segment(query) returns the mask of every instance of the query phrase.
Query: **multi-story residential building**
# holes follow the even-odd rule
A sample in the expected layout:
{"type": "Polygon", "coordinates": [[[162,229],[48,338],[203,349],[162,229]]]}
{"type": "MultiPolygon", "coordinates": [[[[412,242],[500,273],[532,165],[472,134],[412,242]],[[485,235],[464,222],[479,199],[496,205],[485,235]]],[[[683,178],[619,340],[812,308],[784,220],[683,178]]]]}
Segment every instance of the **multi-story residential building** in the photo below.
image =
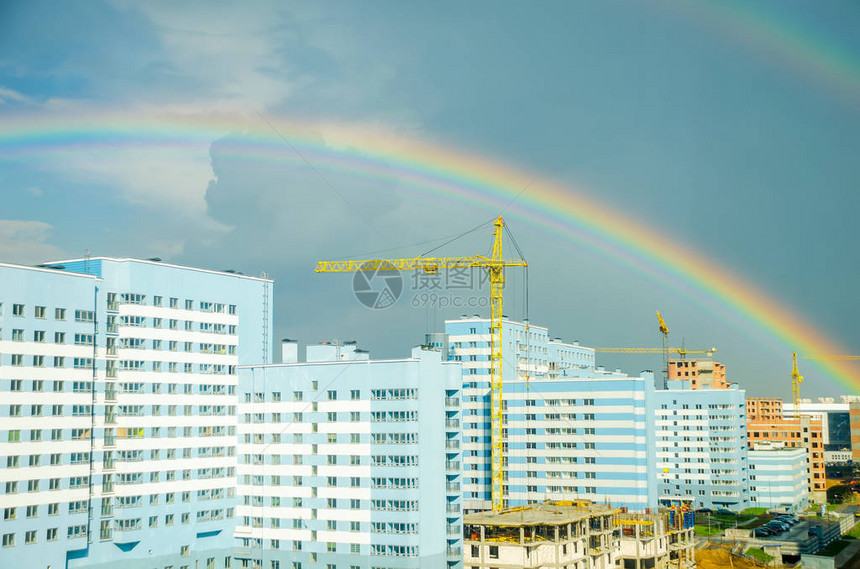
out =
{"type": "Polygon", "coordinates": [[[0,426],[0,469],[3,517],[1,532],[0,566],[9,567],[65,567],[67,552],[86,549],[91,519],[92,440],[96,349],[96,297],[100,279],[86,275],[71,275],[52,270],[2,264],[0,268],[0,426]]]}
{"type": "MultiPolygon", "coordinates": [[[[608,372],[594,366],[594,350],[549,337],[547,329],[522,322],[503,320],[503,395],[504,493],[506,505],[514,506],[551,499],[589,499],[635,510],[657,507],[655,486],[649,483],[654,477],[653,416],[653,374],[647,373],[640,377],[629,377],[619,372],[608,372]]],[[[489,319],[473,318],[446,321],[450,360],[460,362],[463,368],[464,507],[468,513],[490,509],[489,319]]],[[[436,335],[431,340],[441,344],[445,341],[436,335]]]]}
{"type": "Polygon", "coordinates": [[[0,265],[0,302],[5,306],[0,321],[0,389],[9,403],[5,425],[4,502],[19,510],[9,512],[18,522],[3,527],[5,549],[0,549],[2,565],[28,567],[223,567],[231,564],[235,516],[236,367],[243,363],[270,361],[271,284],[269,280],[132,259],[93,258],[58,262],[39,269],[0,265]]]}
{"type": "Polygon", "coordinates": [[[745,401],[745,392],[734,387],[723,389],[691,389],[687,381],[669,381],[669,390],[656,390],[656,435],[658,498],[661,505],[692,503],[695,508],[726,508],[736,512],[749,507],[749,482],[747,466],[747,443],[745,401]]]}
{"type": "Polygon", "coordinates": [[[788,447],[796,447],[803,448],[806,453],[806,471],[809,501],[817,503],[826,503],[826,484],[825,457],[823,443],[823,432],[821,420],[808,415],[802,415],[798,418],[788,419],[751,420],[747,422],[748,442],[750,446],[760,442],[782,442],[788,447]]]}
{"type": "Polygon", "coordinates": [[[726,378],[726,370],[725,365],[711,359],[683,359],[669,359],[668,366],[668,380],[689,381],[689,389],[728,389],[730,385],[726,378]]]}
{"type": "Polygon", "coordinates": [[[748,458],[750,485],[750,502],[752,507],[779,508],[794,512],[805,511],[808,505],[808,491],[806,469],[806,453],[804,449],[787,447],[784,443],[755,443],[748,453],[748,458]]]}
{"type": "Polygon", "coordinates": [[[240,567],[287,568],[400,569],[462,567],[462,523],[460,414],[461,370],[458,365],[442,361],[441,352],[424,347],[413,349],[410,359],[370,361],[368,354],[349,345],[330,344],[309,347],[306,361],[264,366],[239,367],[239,382],[239,525],[235,533],[241,545],[236,557],[240,567]]]}
{"type": "MultiPolygon", "coordinates": [[[[505,421],[503,429],[506,503],[512,507],[545,500],[591,500],[639,511],[656,507],[654,428],[653,397],[653,376],[627,377],[622,374],[593,370],[583,378],[545,378],[504,383],[505,421]]],[[[489,483],[475,476],[475,470],[466,470],[464,475],[473,485],[489,483]]]]}
{"type": "Polygon", "coordinates": [[[784,418],[783,411],[783,403],[781,399],[775,398],[753,397],[748,397],[746,402],[747,408],[747,417],[748,421],[764,422],[773,421],[780,421],[784,418]]]}
{"type": "Polygon", "coordinates": [[[467,567],[485,569],[504,567],[555,569],[612,569],[616,566],[620,551],[614,520],[618,510],[605,505],[592,504],[587,502],[548,502],[531,504],[527,506],[467,514],[464,519],[464,563],[467,567]]]}

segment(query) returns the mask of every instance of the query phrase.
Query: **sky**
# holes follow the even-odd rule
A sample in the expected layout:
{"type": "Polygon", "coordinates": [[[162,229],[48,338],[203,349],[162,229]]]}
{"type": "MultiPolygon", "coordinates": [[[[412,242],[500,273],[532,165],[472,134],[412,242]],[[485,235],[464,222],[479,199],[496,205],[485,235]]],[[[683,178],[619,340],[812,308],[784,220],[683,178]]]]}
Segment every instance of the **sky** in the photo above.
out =
{"type": "MultiPolygon", "coordinates": [[[[672,270],[671,250],[636,250],[651,232],[744,281],[770,302],[792,312],[810,337],[825,337],[840,354],[860,354],[858,179],[860,160],[860,6],[852,2],[466,2],[56,2],[0,0],[0,261],[25,264],[92,255],[162,259],[174,263],[275,278],[275,336],[313,343],[332,339],[355,340],[375,357],[401,357],[449,318],[486,313],[487,287],[443,291],[478,307],[423,307],[421,284],[405,273],[399,301],[384,309],[369,309],[354,297],[352,275],[313,273],[318,259],[412,257],[442,245],[433,254],[462,256],[488,253],[492,219],[502,214],[530,269],[507,272],[506,315],[549,327],[551,335],[597,347],[659,347],[655,310],[660,310],[670,327],[670,344],[694,350],[716,347],[730,378],[754,396],[790,397],[791,350],[806,356],[810,344],[796,345],[722,292],[672,270]],[[470,199],[463,177],[445,175],[459,158],[475,173],[510,173],[512,191],[470,199]],[[557,229],[528,209],[546,187],[559,188],[558,205],[582,203],[582,219],[561,220],[557,229]],[[607,214],[588,235],[588,202],[607,214]],[[411,149],[416,167],[395,159],[400,149],[411,149]],[[627,238],[613,242],[619,227],[630,227],[627,238]]],[[[841,377],[818,360],[800,360],[805,398],[860,392],[860,362],[843,364],[841,377]]],[[[660,356],[606,355],[598,363],[632,373],[660,367],[660,356]]]]}

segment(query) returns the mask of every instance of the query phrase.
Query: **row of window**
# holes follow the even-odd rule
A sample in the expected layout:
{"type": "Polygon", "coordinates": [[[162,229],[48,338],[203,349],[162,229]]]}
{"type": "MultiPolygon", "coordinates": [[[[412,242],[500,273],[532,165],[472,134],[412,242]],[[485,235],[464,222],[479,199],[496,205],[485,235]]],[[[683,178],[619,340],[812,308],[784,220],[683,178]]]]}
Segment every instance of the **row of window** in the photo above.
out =
{"type": "MultiPolygon", "coordinates": [[[[75,322],[93,323],[95,319],[95,314],[93,311],[78,309],[75,312],[75,322]]],[[[24,304],[12,304],[12,316],[19,317],[26,317],[26,308],[24,304]]],[[[35,305],[34,308],[34,317],[37,319],[47,319],[47,315],[48,311],[46,306],[35,305]]],[[[66,308],[54,308],[54,316],[55,320],[66,321],[66,308]]],[[[3,316],[3,303],[0,301],[0,316],[3,316]]]]}
{"type": "MultiPolygon", "coordinates": [[[[262,444],[267,442],[276,443],[284,442],[287,437],[279,433],[270,434],[267,438],[264,434],[259,433],[257,434],[244,434],[243,442],[246,444],[262,444]]],[[[330,444],[346,444],[346,440],[339,440],[337,433],[327,433],[326,443],[330,444]]],[[[304,444],[304,433],[292,433],[291,438],[293,444],[304,444]]],[[[349,433],[349,444],[359,444],[361,440],[359,433],[349,433]]],[[[313,454],[317,453],[318,444],[313,442],[312,447],[313,454]]],[[[317,424],[313,422],[314,432],[317,432],[317,424]]],[[[340,437],[345,438],[346,434],[341,433],[340,437]]],[[[301,459],[301,455],[296,455],[296,459],[301,459]]],[[[279,455],[272,455],[273,457],[279,455]]],[[[300,462],[295,464],[302,464],[300,462]]]]}
{"type": "MultiPolygon", "coordinates": [[[[266,498],[260,495],[254,496],[249,496],[245,495],[244,500],[244,506],[260,507],[264,506],[266,498]]],[[[337,509],[342,502],[346,502],[346,499],[326,498],[326,508],[330,510],[337,509]]],[[[269,505],[273,507],[288,507],[285,499],[283,505],[281,497],[278,496],[268,497],[269,505]]],[[[362,506],[362,500],[358,499],[349,499],[349,510],[360,510],[362,506]]],[[[293,497],[290,503],[293,508],[304,508],[304,498],[300,497],[293,497]]],[[[311,508],[311,518],[316,519],[317,508],[311,508]]]]}
{"type": "MultiPolygon", "coordinates": [[[[140,338],[120,338],[118,349],[135,349],[161,351],[167,346],[167,350],[172,352],[181,351],[189,353],[193,353],[195,349],[195,342],[181,342],[174,340],[169,340],[165,341],[158,339],[149,340],[140,338]]],[[[197,346],[198,353],[220,355],[236,355],[237,347],[236,345],[206,343],[198,343],[197,346]]],[[[110,356],[116,347],[115,338],[111,337],[107,339],[107,347],[108,353],[110,356]]],[[[76,338],[80,335],[76,334],[76,338]]]]}
{"type": "MultiPolygon", "coordinates": [[[[67,478],[68,483],[64,488],[73,489],[80,489],[89,487],[89,476],[75,476],[67,478]]],[[[27,480],[27,492],[39,492],[44,490],[40,480],[27,480]]],[[[15,494],[19,492],[19,481],[7,481],[5,484],[5,494],[15,494]]],[[[61,489],[63,478],[50,478],[48,481],[48,490],[53,491],[61,489]]],[[[23,480],[21,486],[23,489],[23,480]]]]}
{"type": "MultiPolygon", "coordinates": [[[[126,292],[128,293],[120,293],[118,302],[116,293],[107,293],[108,310],[114,309],[119,304],[127,304],[146,305],[147,294],[126,292]]],[[[207,301],[199,301],[198,308],[201,312],[214,313],[227,313],[233,315],[237,314],[237,305],[231,304],[227,305],[222,303],[207,301]]],[[[154,295],[151,302],[151,306],[158,307],[164,307],[164,297],[159,295],[154,295]]],[[[169,296],[168,307],[172,309],[180,309],[179,298],[169,296]]],[[[185,310],[194,310],[194,301],[191,299],[185,299],[183,305],[185,310]]]]}
{"type": "MultiPolygon", "coordinates": [[[[162,394],[162,383],[125,382],[121,382],[116,384],[108,383],[105,389],[107,395],[116,392],[141,394],[146,393],[146,386],[149,386],[149,394],[162,394]]],[[[83,381],[67,382],[63,380],[55,380],[50,383],[53,392],[64,392],[67,383],[72,386],[72,391],[80,393],[92,391],[92,381],[83,381]]],[[[207,395],[235,395],[235,386],[218,384],[197,384],[197,393],[207,395]]],[[[45,392],[45,380],[30,380],[30,392],[45,392]]],[[[9,382],[9,392],[23,392],[24,380],[14,379],[9,382]]],[[[180,393],[179,384],[175,383],[166,383],[166,393],[172,395],[180,393]]],[[[185,394],[192,394],[194,385],[190,384],[184,384],[181,392],[185,394]]],[[[234,408],[230,414],[234,414],[234,408]]]]}
{"type": "MultiPolygon", "coordinates": [[[[69,526],[67,530],[67,539],[76,539],[85,538],[87,534],[87,525],[77,525],[75,526],[69,526]]],[[[16,545],[15,537],[16,533],[5,533],[2,537],[2,547],[12,547],[16,545]]],[[[59,539],[58,534],[60,528],[48,528],[45,534],[45,540],[51,542],[59,539]]],[[[36,530],[25,531],[25,544],[29,545],[37,543],[38,539],[36,530]]]]}
{"type": "MultiPolygon", "coordinates": [[[[18,519],[18,509],[25,510],[27,519],[37,518],[41,507],[40,505],[31,505],[24,507],[10,507],[4,508],[4,513],[3,517],[4,521],[8,521],[18,519]]],[[[72,501],[67,503],[67,513],[74,514],[86,513],[88,509],[88,500],[72,501]]],[[[59,515],[60,511],[60,503],[50,503],[46,505],[47,513],[50,516],[59,515]]]]}
{"type": "MultiPolygon", "coordinates": [[[[236,375],[237,365],[213,364],[198,364],[175,362],[149,361],[139,360],[120,360],[118,370],[126,372],[145,372],[149,371],[157,373],[163,372],[174,373],[196,373],[204,375],[236,375]],[[165,369],[164,363],[167,364],[165,369]]],[[[106,371],[109,377],[116,372],[117,368],[113,367],[109,361],[106,371]]],[[[78,358],[76,358],[76,367],[78,367],[77,362],[78,358]]]]}
{"type": "MultiPolygon", "coordinates": [[[[93,369],[93,358],[82,358],[76,357],[72,359],[73,369],[93,369]]],[[[43,355],[33,355],[30,361],[32,367],[46,367],[47,356],[43,355]]],[[[11,366],[20,367],[25,366],[25,355],[21,354],[11,354],[11,366]]],[[[52,360],[54,368],[66,368],[66,358],[61,356],[54,356],[52,360]]]]}
{"type": "MultiPolygon", "coordinates": [[[[198,322],[195,330],[194,321],[185,321],[182,330],[225,335],[236,335],[237,331],[237,326],[220,323],[204,322],[198,322]]],[[[164,319],[155,317],[151,318],[133,315],[124,315],[119,318],[118,326],[131,327],[146,327],[149,322],[150,327],[156,329],[162,329],[164,326],[164,319]]],[[[117,323],[114,316],[109,316],[107,320],[108,332],[115,332],[117,323]]],[[[168,319],[168,329],[173,330],[179,330],[179,320],[175,319],[168,319]]]]}
{"type": "MultiPolygon", "coordinates": [[[[94,346],[94,334],[74,333],[74,344],[81,346],[94,346]]],[[[38,343],[45,343],[47,340],[47,332],[44,330],[33,330],[33,342],[38,343]]],[[[12,329],[12,335],[11,340],[15,342],[25,342],[25,329],[12,329]]],[[[54,344],[66,344],[66,332],[54,332],[54,344]]]]}

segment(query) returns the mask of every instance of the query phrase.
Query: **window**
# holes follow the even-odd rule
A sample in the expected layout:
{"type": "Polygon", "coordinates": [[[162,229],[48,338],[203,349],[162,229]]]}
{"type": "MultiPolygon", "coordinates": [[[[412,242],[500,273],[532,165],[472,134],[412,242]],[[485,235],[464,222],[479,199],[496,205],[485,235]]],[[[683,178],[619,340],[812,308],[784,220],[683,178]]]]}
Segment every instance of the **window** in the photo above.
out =
{"type": "Polygon", "coordinates": [[[95,314],[93,311],[81,310],[75,310],[75,318],[76,322],[85,322],[90,323],[95,321],[95,314]]]}
{"type": "Polygon", "coordinates": [[[55,319],[58,320],[65,320],[66,318],[66,309],[62,308],[55,308],[55,319]]]}
{"type": "Polygon", "coordinates": [[[2,547],[11,547],[15,545],[15,533],[8,533],[3,535],[2,540],[2,547]]]}
{"type": "Polygon", "coordinates": [[[13,313],[12,311],[13,316],[23,317],[25,314],[25,308],[23,304],[13,304],[13,313]]]}
{"type": "Polygon", "coordinates": [[[45,319],[46,317],[46,307],[42,306],[36,306],[35,309],[35,318],[40,319],[45,319]]]}

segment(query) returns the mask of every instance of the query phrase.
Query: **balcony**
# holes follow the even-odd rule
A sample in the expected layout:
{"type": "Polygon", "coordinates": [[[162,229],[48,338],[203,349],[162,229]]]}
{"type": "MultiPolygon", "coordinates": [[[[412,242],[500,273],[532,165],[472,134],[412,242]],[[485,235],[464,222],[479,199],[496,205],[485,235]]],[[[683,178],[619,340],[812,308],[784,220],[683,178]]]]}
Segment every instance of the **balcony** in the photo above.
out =
{"type": "Polygon", "coordinates": [[[460,420],[458,419],[446,419],[445,422],[445,427],[448,428],[452,428],[459,429],[460,425],[460,420]]]}
{"type": "Polygon", "coordinates": [[[453,472],[460,472],[460,462],[458,461],[446,461],[445,465],[446,469],[446,471],[453,472]]]}
{"type": "Polygon", "coordinates": [[[460,489],[460,484],[457,482],[448,482],[450,483],[446,483],[446,492],[453,493],[459,493],[460,489]]]}
{"type": "Polygon", "coordinates": [[[460,441],[456,439],[452,440],[447,440],[445,444],[446,451],[447,450],[459,450],[460,448],[460,441]]]}
{"type": "Polygon", "coordinates": [[[459,398],[453,397],[446,397],[445,400],[445,406],[448,407],[458,407],[460,406],[460,402],[459,398]]]}
{"type": "Polygon", "coordinates": [[[447,513],[456,514],[460,513],[461,510],[459,505],[457,504],[448,503],[446,506],[446,511],[447,513]]]}
{"type": "Polygon", "coordinates": [[[460,558],[462,555],[462,548],[460,547],[448,547],[446,551],[448,557],[453,557],[460,558]]]}

